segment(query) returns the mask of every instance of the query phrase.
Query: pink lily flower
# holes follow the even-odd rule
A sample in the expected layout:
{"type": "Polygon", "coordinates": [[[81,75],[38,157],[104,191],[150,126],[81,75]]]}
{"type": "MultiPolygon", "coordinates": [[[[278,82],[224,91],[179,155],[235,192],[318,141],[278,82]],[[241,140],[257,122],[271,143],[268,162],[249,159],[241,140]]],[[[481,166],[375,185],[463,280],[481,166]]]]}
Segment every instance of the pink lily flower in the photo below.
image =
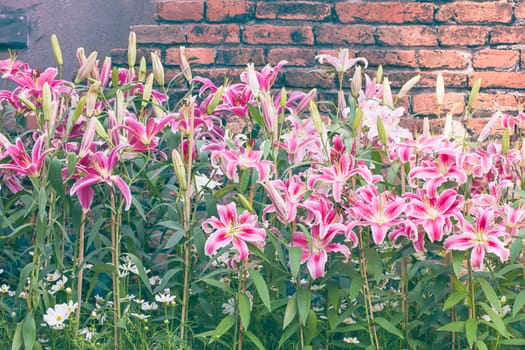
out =
{"type": "Polygon", "coordinates": [[[274,166],[272,162],[265,160],[261,160],[262,155],[262,151],[256,151],[248,147],[247,149],[242,148],[235,150],[224,150],[217,154],[211,154],[212,159],[220,159],[220,167],[229,179],[237,183],[239,182],[239,177],[238,170],[243,170],[247,168],[255,168],[258,172],[258,182],[264,182],[269,178],[274,166]]]}
{"type": "Polygon", "coordinates": [[[496,254],[502,262],[507,261],[510,255],[510,251],[505,247],[503,242],[498,238],[506,235],[505,228],[494,223],[494,211],[491,209],[482,209],[478,211],[475,226],[467,222],[463,223],[462,233],[449,236],[444,243],[445,250],[457,250],[464,251],[473,248],[471,252],[471,264],[473,268],[479,269],[483,268],[484,257],[486,252],[496,254]]]}
{"type": "Polygon", "coordinates": [[[441,241],[444,235],[448,235],[451,231],[452,227],[451,217],[461,222],[464,220],[460,210],[463,208],[463,197],[457,193],[457,189],[445,189],[441,194],[433,193],[428,193],[428,191],[420,190],[416,193],[408,193],[403,197],[411,199],[408,206],[408,216],[417,224],[422,225],[430,240],[432,241],[441,241]]]}
{"type": "Polygon", "coordinates": [[[343,73],[347,71],[352,67],[359,62],[362,62],[365,69],[367,67],[368,63],[366,59],[362,57],[350,58],[349,51],[348,49],[342,49],[339,53],[338,57],[326,54],[317,55],[315,58],[319,61],[320,64],[324,64],[325,62],[333,66],[337,73],[343,73]]]}
{"type": "Polygon", "coordinates": [[[80,172],[88,175],[77,180],[70,190],[71,195],[77,194],[78,197],[84,210],[89,210],[94,194],[92,186],[99,183],[105,183],[112,187],[115,185],[122,193],[125,203],[125,210],[129,210],[131,206],[131,192],[127,183],[118,175],[114,175],[113,171],[119,159],[118,152],[126,146],[123,144],[113,148],[108,156],[105,152],[98,152],[90,155],[88,165],[78,165],[80,172]]]}
{"type": "Polygon", "coordinates": [[[308,200],[303,205],[308,211],[308,216],[305,220],[310,227],[310,236],[308,237],[302,232],[296,232],[292,235],[291,246],[296,247],[300,247],[302,250],[301,263],[306,262],[309,272],[313,279],[323,277],[325,273],[325,266],[328,260],[328,253],[337,252],[343,254],[347,260],[350,255],[349,247],[341,243],[332,242],[339,235],[344,235],[347,239],[352,241],[353,248],[357,245],[357,237],[352,231],[352,235],[348,236],[348,227],[341,223],[341,219],[337,214],[329,200],[322,195],[317,198],[308,200]]]}
{"type": "Polygon", "coordinates": [[[237,214],[236,204],[233,202],[226,205],[218,205],[218,210],[219,218],[214,216],[204,221],[201,227],[205,233],[210,234],[205,244],[205,251],[206,255],[211,256],[215,254],[219,249],[224,247],[231,243],[238,253],[239,260],[243,260],[247,259],[249,252],[246,242],[257,244],[266,240],[266,232],[263,228],[259,228],[257,215],[251,213],[246,210],[240,215],[237,214]]]}
{"type": "MultiPolygon", "coordinates": [[[[273,67],[267,64],[260,72],[254,72],[256,76],[259,85],[258,89],[262,92],[269,92],[275,81],[277,77],[278,73],[283,66],[289,62],[282,60],[277,65],[273,67]]],[[[241,81],[245,84],[249,86],[248,72],[244,71],[240,76],[241,81]]]]}
{"type": "Polygon", "coordinates": [[[279,146],[287,151],[290,163],[294,164],[298,164],[308,159],[308,157],[312,158],[316,160],[321,159],[322,150],[321,147],[321,138],[315,127],[311,118],[303,120],[296,116],[290,116],[288,119],[291,125],[291,131],[281,136],[284,141],[279,143],[279,146]]]}
{"type": "Polygon", "coordinates": [[[299,206],[301,200],[303,199],[307,189],[303,180],[299,176],[295,175],[284,182],[280,180],[271,181],[263,183],[263,187],[265,188],[267,194],[273,202],[265,208],[263,212],[265,214],[275,212],[277,212],[277,217],[282,223],[286,224],[296,220],[297,213],[297,209],[299,206]]]}
{"type": "Polygon", "coordinates": [[[336,202],[340,203],[342,194],[346,185],[351,177],[357,174],[361,175],[367,183],[373,183],[378,181],[381,178],[373,175],[368,168],[362,167],[355,167],[355,161],[353,156],[346,153],[346,147],[342,142],[341,136],[337,135],[333,141],[333,148],[331,152],[332,167],[323,167],[319,169],[320,174],[311,175],[307,182],[308,187],[313,188],[317,181],[332,185],[332,194],[336,202]]]}
{"type": "Polygon", "coordinates": [[[50,148],[44,151],[46,134],[42,134],[36,141],[33,147],[31,155],[28,154],[20,138],[17,138],[14,145],[9,143],[3,145],[6,149],[6,154],[11,157],[11,162],[9,163],[0,164],[0,169],[4,169],[13,171],[20,175],[26,175],[34,178],[39,177],[45,157],[54,149],[50,148]]]}
{"type": "Polygon", "coordinates": [[[136,153],[143,152],[156,152],[159,139],[156,135],[169,123],[171,122],[175,115],[173,113],[166,116],[155,118],[150,118],[145,125],[140,122],[135,118],[130,116],[124,119],[124,125],[118,126],[116,128],[122,128],[128,131],[127,138],[127,143],[129,144],[128,151],[136,153]]]}
{"type": "Polygon", "coordinates": [[[357,220],[350,225],[354,226],[370,226],[373,239],[376,244],[381,244],[384,240],[388,231],[404,221],[399,217],[405,210],[407,205],[404,199],[396,196],[386,190],[379,195],[377,188],[373,185],[367,185],[358,189],[355,194],[355,201],[347,210],[352,218],[357,220]]]}

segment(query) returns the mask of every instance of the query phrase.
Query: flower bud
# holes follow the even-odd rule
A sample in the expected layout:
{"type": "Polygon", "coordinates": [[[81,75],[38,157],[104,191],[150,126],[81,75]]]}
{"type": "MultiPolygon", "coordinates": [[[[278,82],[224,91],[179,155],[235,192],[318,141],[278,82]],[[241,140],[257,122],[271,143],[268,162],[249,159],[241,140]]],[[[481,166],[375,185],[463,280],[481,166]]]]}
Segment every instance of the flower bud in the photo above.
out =
{"type": "Polygon", "coordinates": [[[186,172],[185,165],[180,154],[177,149],[173,149],[172,152],[172,160],[175,173],[181,190],[185,191],[187,188],[186,172]]]}
{"type": "Polygon", "coordinates": [[[406,96],[411,89],[418,83],[421,77],[422,76],[418,74],[405,83],[400,90],[398,94],[397,99],[401,99],[406,96]]]}
{"type": "Polygon", "coordinates": [[[255,211],[253,207],[250,203],[248,199],[243,195],[241,193],[237,193],[239,200],[243,207],[252,213],[255,214],[255,211]]]}
{"type": "MultiPolygon", "coordinates": [[[[352,128],[354,132],[356,134],[361,126],[363,114],[363,112],[362,108],[357,108],[355,113],[352,125],[352,128]]],[[[356,136],[358,135],[353,135],[356,136]]]]}
{"type": "Polygon", "coordinates": [[[447,139],[451,139],[452,137],[452,113],[447,113],[445,123],[443,132],[443,136],[447,139]]]}
{"type": "Polygon", "coordinates": [[[376,82],[378,82],[378,83],[382,81],[383,75],[383,66],[381,65],[379,65],[376,73],[376,82]]]}
{"type": "Polygon", "coordinates": [[[153,79],[154,77],[153,73],[150,73],[146,80],[144,87],[143,96],[142,107],[145,107],[148,103],[150,99],[152,90],[153,83],[153,79]]]}
{"type": "Polygon", "coordinates": [[[430,124],[428,116],[423,119],[423,136],[430,136],[430,124]]]}
{"type": "Polygon", "coordinates": [[[180,57],[179,56],[181,70],[186,80],[191,81],[192,79],[192,74],[191,69],[185,54],[185,47],[181,46],[179,51],[180,57]]]}
{"type": "Polygon", "coordinates": [[[436,87],[437,104],[440,106],[442,106],[444,102],[445,90],[443,77],[440,71],[437,76],[436,87]]]}
{"type": "Polygon", "coordinates": [[[78,71],[74,82],[77,84],[79,83],[88,77],[91,73],[95,67],[96,63],[97,55],[97,51],[93,51],[89,56],[82,64],[78,71]]]}
{"type": "Polygon", "coordinates": [[[317,105],[314,101],[310,101],[310,112],[313,124],[319,134],[323,132],[323,124],[317,105]]]}
{"type": "Polygon", "coordinates": [[[247,73],[248,85],[254,97],[258,97],[260,88],[259,83],[255,69],[253,63],[249,63],[248,65],[247,63],[247,73]]]}
{"type": "Polygon", "coordinates": [[[108,83],[109,79],[111,75],[112,64],[111,57],[105,57],[105,59],[102,65],[99,79],[102,87],[106,87],[108,83]]]}
{"type": "Polygon", "coordinates": [[[357,65],[356,70],[355,68],[354,74],[351,81],[351,85],[352,97],[357,98],[362,87],[362,69],[360,65],[357,65]]]}
{"type": "Polygon", "coordinates": [[[116,92],[115,97],[115,107],[114,105],[115,112],[115,117],[116,119],[118,124],[121,125],[123,121],[124,117],[125,109],[124,99],[122,91],[119,88],[116,92]]]}
{"type": "Polygon", "coordinates": [[[210,115],[214,112],[220,101],[221,103],[222,99],[222,95],[224,90],[224,86],[222,84],[217,90],[212,98],[209,103],[207,107],[207,114],[210,115]]]}
{"type": "Polygon", "coordinates": [[[82,113],[85,105],[86,103],[86,96],[82,96],[77,103],[77,104],[75,107],[75,109],[72,120],[73,123],[77,123],[76,122],[82,113]]]}
{"type": "Polygon", "coordinates": [[[280,107],[284,110],[286,107],[288,97],[287,94],[286,89],[284,86],[281,88],[280,99],[280,107]]]}
{"type": "Polygon", "coordinates": [[[59,66],[62,66],[63,64],[63,59],[61,49],[56,35],[54,34],[52,34],[51,39],[51,44],[53,53],[56,60],[59,66]]]}
{"type": "Polygon", "coordinates": [[[144,57],[142,57],[140,61],[140,63],[138,73],[138,82],[144,82],[146,78],[147,70],[147,65],[146,58],[144,57]]]}
{"type": "Polygon", "coordinates": [[[471,91],[469,95],[468,104],[468,109],[471,110],[477,98],[480,88],[481,82],[481,78],[479,78],[474,84],[471,91]]]}
{"type": "Polygon", "coordinates": [[[502,146],[502,153],[503,155],[507,155],[509,151],[510,146],[510,142],[509,129],[507,128],[506,127],[503,131],[502,138],[502,142],[501,140],[502,146]]]}
{"type": "Polygon", "coordinates": [[[95,110],[96,104],[98,98],[98,94],[100,86],[100,82],[97,81],[91,85],[86,95],[86,116],[90,118],[93,114],[95,110]]]}
{"type": "Polygon", "coordinates": [[[154,77],[158,85],[163,86],[164,86],[165,80],[164,73],[164,69],[160,58],[157,52],[156,51],[151,53],[152,68],[154,77]]]}
{"type": "Polygon", "coordinates": [[[107,140],[109,138],[105,128],[104,127],[100,121],[100,120],[96,118],[91,118],[95,120],[96,128],[95,127],[96,132],[102,139],[107,140]]]}
{"type": "Polygon", "coordinates": [[[17,96],[18,100],[24,104],[27,107],[33,111],[37,110],[36,109],[35,105],[24,96],[21,94],[17,96]]]}
{"type": "Polygon", "coordinates": [[[387,134],[382,118],[379,115],[377,118],[377,126],[378,134],[381,144],[385,146],[387,145],[387,139],[388,141],[387,134]]]}
{"type": "Polygon", "coordinates": [[[390,85],[389,81],[387,77],[386,76],[383,80],[383,104],[389,107],[393,108],[393,99],[390,85]]]}
{"type": "Polygon", "coordinates": [[[134,67],[135,66],[136,58],[136,36],[135,32],[131,31],[130,30],[128,41],[128,65],[130,69],[134,67]]]}
{"type": "Polygon", "coordinates": [[[44,120],[49,121],[50,119],[52,107],[52,101],[53,103],[52,97],[51,90],[47,82],[45,82],[43,86],[42,93],[42,107],[44,118],[44,120]]]}

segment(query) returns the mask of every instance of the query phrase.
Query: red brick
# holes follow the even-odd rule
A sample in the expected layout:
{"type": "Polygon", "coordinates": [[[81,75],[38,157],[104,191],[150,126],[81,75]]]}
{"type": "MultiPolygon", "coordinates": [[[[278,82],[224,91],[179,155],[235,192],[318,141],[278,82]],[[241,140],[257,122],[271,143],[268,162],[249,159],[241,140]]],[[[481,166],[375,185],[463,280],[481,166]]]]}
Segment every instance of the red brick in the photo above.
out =
{"type": "Polygon", "coordinates": [[[437,46],[437,31],[433,28],[428,26],[412,25],[407,26],[377,26],[377,39],[379,43],[392,46],[437,46]]]}
{"type": "Polygon", "coordinates": [[[437,68],[458,69],[465,68],[468,66],[471,57],[470,54],[464,51],[452,50],[419,50],[418,55],[419,66],[422,68],[437,68]]]}
{"type": "Polygon", "coordinates": [[[517,94],[505,93],[486,93],[480,92],[474,105],[474,108],[479,109],[495,111],[499,110],[510,111],[517,111],[518,97],[521,96],[517,94]]]}
{"type": "Polygon", "coordinates": [[[182,0],[172,1],[168,0],[166,1],[161,1],[157,2],[157,19],[160,19],[168,21],[201,21],[204,16],[204,0],[182,0]]]}
{"type": "Polygon", "coordinates": [[[380,63],[384,66],[393,65],[391,66],[406,67],[410,67],[415,68],[417,65],[415,50],[393,50],[371,49],[364,50],[359,50],[358,55],[363,57],[367,59],[369,64],[373,66],[378,66],[380,63]]]}
{"type": "Polygon", "coordinates": [[[333,44],[340,45],[363,44],[371,44],[375,43],[374,36],[374,27],[367,25],[320,25],[314,27],[314,31],[316,38],[316,42],[320,44],[333,44]]]}
{"type": "Polygon", "coordinates": [[[390,2],[379,2],[360,1],[356,2],[343,2],[335,4],[336,13],[340,21],[344,23],[376,22],[379,23],[409,23],[413,22],[424,23],[431,23],[433,19],[434,6],[430,3],[412,3],[390,2]]]}
{"type": "MultiPolygon", "coordinates": [[[[419,87],[426,87],[435,89],[437,76],[437,72],[421,71],[422,72],[406,71],[396,71],[391,70],[383,72],[388,77],[393,87],[400,87],[415,75],[420,73],[421,78],[417,85],[419,87]]],[[[467,73],[454,71],[455,72],[443,71],[442,74],[444,82],[446,88],[453,87],[466,89],[468,85],[468,77],[467,73]]]]}
{"type": "Polygon", "coordinates": [[[282,60],[288,61],[287,66],[311,66],[315,64],[316,49],[297,47],[287,47],[285,48],[272,48],[268,50],[267,59],[268,63],[274,65],[278,63],[282,60]]]}
{"type": "Polygon", "coordinates": [[[520,64],[521,68],[525,68],[525,51],[522,50],[520,54],[520,64]]]}
{"type": "MultiPolygon", "coordinates": [[[[127,65],[128,61],[128,54],[127,56],[128,50],[126,49],[111,49],[111,55],[112,63],[116,65],[127,65]]],[[[162,52],[163,49],[150,47],[146,48],[142,47],[137,47],[137,65],[143,56],[149,61],[151,56],[151,52],[162,52]]]]}
{"type": "Polygon", "coordinates": [[[131,27],[131,30],[135,32],[136,34],[137,43],[140,44],[161,43],[162,44],[177,44],[186,43],[186,36],[184,27],[181,25],[136,25],[131,27]]]}
{"type": "Polygon", "coordinates": [[[312,28],[308,26],[297,26],[257,25],[246,25],[243,35],[243,41],[250,44],[305,44],[312,45],[314,42],[312,28]]]}
{"type": "Polygon", "coordinates": [[[331,74],[320,72],[312,72],[307,69],[283,69],[285,86],[287,87],[308,88],[334,88],[334,76],[331,74]]]}
{"type": "Polygon", "coordinates": [[[188,43],[208,43],[212,44],[223,43],[240,43],[240,27],[235,24],[196,24],[188,26],[188,43]]]}
{"type": "Polygon", "coordinates": [[[226,21],[247,21],[254,18],[255,6],[253,1],[237,0],[206,0],[206,19],[211,22],[226,21]]]}
{"type": "Polygon", "coordinates": [[[473,55],[473,68],[491,68],[508,69],[512,69],[517,68],[520,58],[518,50],[513,50],[493,49],[488,48],[477,51],[473,55]]]}
{"type": "Polygon", "coordinates": [[[452,46],[459,45],[463,46],[482,45],[486,44],[489,28],[481,26],[440,26],[438,29],[439,37],[439,41],[441,45],[448,46],[452,46]]]}
{"type": "Polygon", "coordinates": [[[251,48],[243,47],[225,48],[219,47],[221,48],[217,48],[216,59],[216,63],[222,65],[240,65],[244,66],[248,63],[252,62],[256,65],[263,65],[268,62],[266,62],[264,50],[263,48],[251,48]]]}
{"type": "Polygon", "coordinates": [[[459,1],[454,1],[454,2],[440,5],[436,15],[436,20],[439,21],[454,23],[485,23],[489,22],[504,23],[510,23],[512,20],[513,11],[511,3],[498,1],[499,2],[459,1]]]}
{"type": "MultiPolygon", "coordinates": [[[[412,113],[416,114],[414,113],[425,115],[437,115],[438,109],[437,98],[435,93],[420,93],[412,95],[412,113]]],[[[445,95],[442,110],[443,113],[450,112],[454,113],[455,115],[460,114],[464,111],[464,106],[465,102],[466,94],[462,93],[458,93],[446,92],[445,95]]]]}
{"type": "MultiPolygon", "coordinates": [[[[215,49],[211,48],[185,47],[185,53],[186,57],[190,64],[213,64],[215,61],[215,49]]],[[[166,51],[165,64],[170,65],[180,65],[180,48],[168,48],[166,51]]]]}
{"type": "Polygon", "coordinates": [[[217,85],[221,85],[227,78],[230,82],[235,83],[240,82],[240,75],[244,70],[244,68],[216,68],[212,69],[206,68],[197,68],[192,70],[194,76],[199,76],[207,78],[211,80],[217,84],[217,85]]]}
{"type": "Polygon", "coordinates": [[[525,89],[525,72],[503,72],[485,71],[480,72],[474,72],[469,79],[469,85],[472,86],[474,82],[481,78],[481,88],[504,88],[521,89],[525,89]]]}
{"type": "Polygon", "coordinates": [[[331,7],[329,4],[307,1],[293,1],[295,2],[283,1],[273,2],[257,1],[256,17],[262,19],[274,19],[297,20],[321,20],[325,19],[331,15],[331,7]]]}
{"type": "Polygon", "coordinates": [[[516,4],[515,8],[514,9],[514,15],[516,18],[516,20],[521,21],[525,19],[525,3],[521,2],[523,3],[516,4]]]}
{"type": "Polygon", "coordinates": [[[490,44],[525,44],[525,26],[513,26],[511,27],[500,26],[493,28],[490,38],[490,44]]]}

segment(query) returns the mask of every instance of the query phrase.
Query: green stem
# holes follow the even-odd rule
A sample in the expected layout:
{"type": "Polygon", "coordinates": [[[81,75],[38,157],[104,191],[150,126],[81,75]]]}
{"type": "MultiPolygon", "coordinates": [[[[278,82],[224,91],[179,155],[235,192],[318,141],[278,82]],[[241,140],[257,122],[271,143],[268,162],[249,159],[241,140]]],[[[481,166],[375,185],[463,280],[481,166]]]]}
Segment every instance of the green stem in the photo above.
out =
{"type": "Polygon", "coordinates": [[[114,323],[113,327],[114,331],[114,349],[116,350],[120,349],[120,334],[118,325],[120,318],[120,285],[119,280],[118,265],[120,254],[119,220],[120,216],[115,204],[115,199],[114,192],[111,188],[110,194],[111,208],[111,233],[112,255],[112,262],[114,270],[113,274],[113,299],[114,323]]]}
{"type": "Polygon", "coordinates": [[[77,311],[75,317],[76,321],[75,330],[75,335],[78,335],[80,324],[80,318],[82,298],[83,271],[84,267],[83,265],[84,253],[84,242],[85,224],[87,211],[82,210],[81,225],[79,231],[79,238],[78,236],[79,243],[78,260],[77,258],[78,263],[77,282],[77,311]]]}
{"type": "Polygon", "coordinates": [[[359,244],[361,259],[361,268],[362,274],[364,281],[364,289],[367,306],[365,309],[367,314],[367,320],[369,331],[370,339],[373,346],[378,350],[379,350],[379,344],[377,334],[377,330],[375,324],[373,309],[371,298],[370,290],[368,282],[367,269],[366,259],[364,253],[364,248],[362,231],[360,228],[359,233],[359,244]]]}

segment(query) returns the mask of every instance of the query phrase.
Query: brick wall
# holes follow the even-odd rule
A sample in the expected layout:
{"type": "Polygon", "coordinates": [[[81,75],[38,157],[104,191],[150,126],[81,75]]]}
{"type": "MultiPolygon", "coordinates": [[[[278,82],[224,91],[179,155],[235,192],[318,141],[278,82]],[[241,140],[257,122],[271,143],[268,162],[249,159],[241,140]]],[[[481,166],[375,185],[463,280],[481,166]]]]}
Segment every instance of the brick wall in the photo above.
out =
{"type": "MultiPolygon", "coordinates": [[[[412,95],[404,102],[412,114],[428,114],[435,109],[435,81],[437,72],[442,72],[446,87],[446,104],[449,109],[456,101],[465,101],[469,89],[477,78],[482,78],[482,87],[477,106],[482,109],[478,115],[485,115],[499,108],[508,111],[516,111],[518,98],[525,93],[525,23],[525,4],[518,1],[329,1],[187,0],[163,0],[156,3],[156,19],[159,25],[135,25],[130,28],[137,33],[137,42],[142,54],[155,50],[160,51],[169,76],[178,73],[178,48],[182,45],[187,46],[187,55],[195,66],[195,73],[210,77],[220,84],[224,75],[236,78],[249,61],[260,67],[266,63],[275,64],[284,58],[289,62],[282,71],[279,83],[292,88],[318,88],[324,92],[337,89],[334,80],[319,73],[309,73],[312,69],[321,67],[313,59],[319,53],[335,53],[340,48],[349,48],[355,56],[364,56],[369,62],[368,72],[372,75],[378,64],[383,64],[385,73],[392,83],[394,92],[406,81],[419,72],[422,78],[412,95]]],[[[118,49],[113,52],[115,60],[125,62],[125,49],[118,49]]]]}

